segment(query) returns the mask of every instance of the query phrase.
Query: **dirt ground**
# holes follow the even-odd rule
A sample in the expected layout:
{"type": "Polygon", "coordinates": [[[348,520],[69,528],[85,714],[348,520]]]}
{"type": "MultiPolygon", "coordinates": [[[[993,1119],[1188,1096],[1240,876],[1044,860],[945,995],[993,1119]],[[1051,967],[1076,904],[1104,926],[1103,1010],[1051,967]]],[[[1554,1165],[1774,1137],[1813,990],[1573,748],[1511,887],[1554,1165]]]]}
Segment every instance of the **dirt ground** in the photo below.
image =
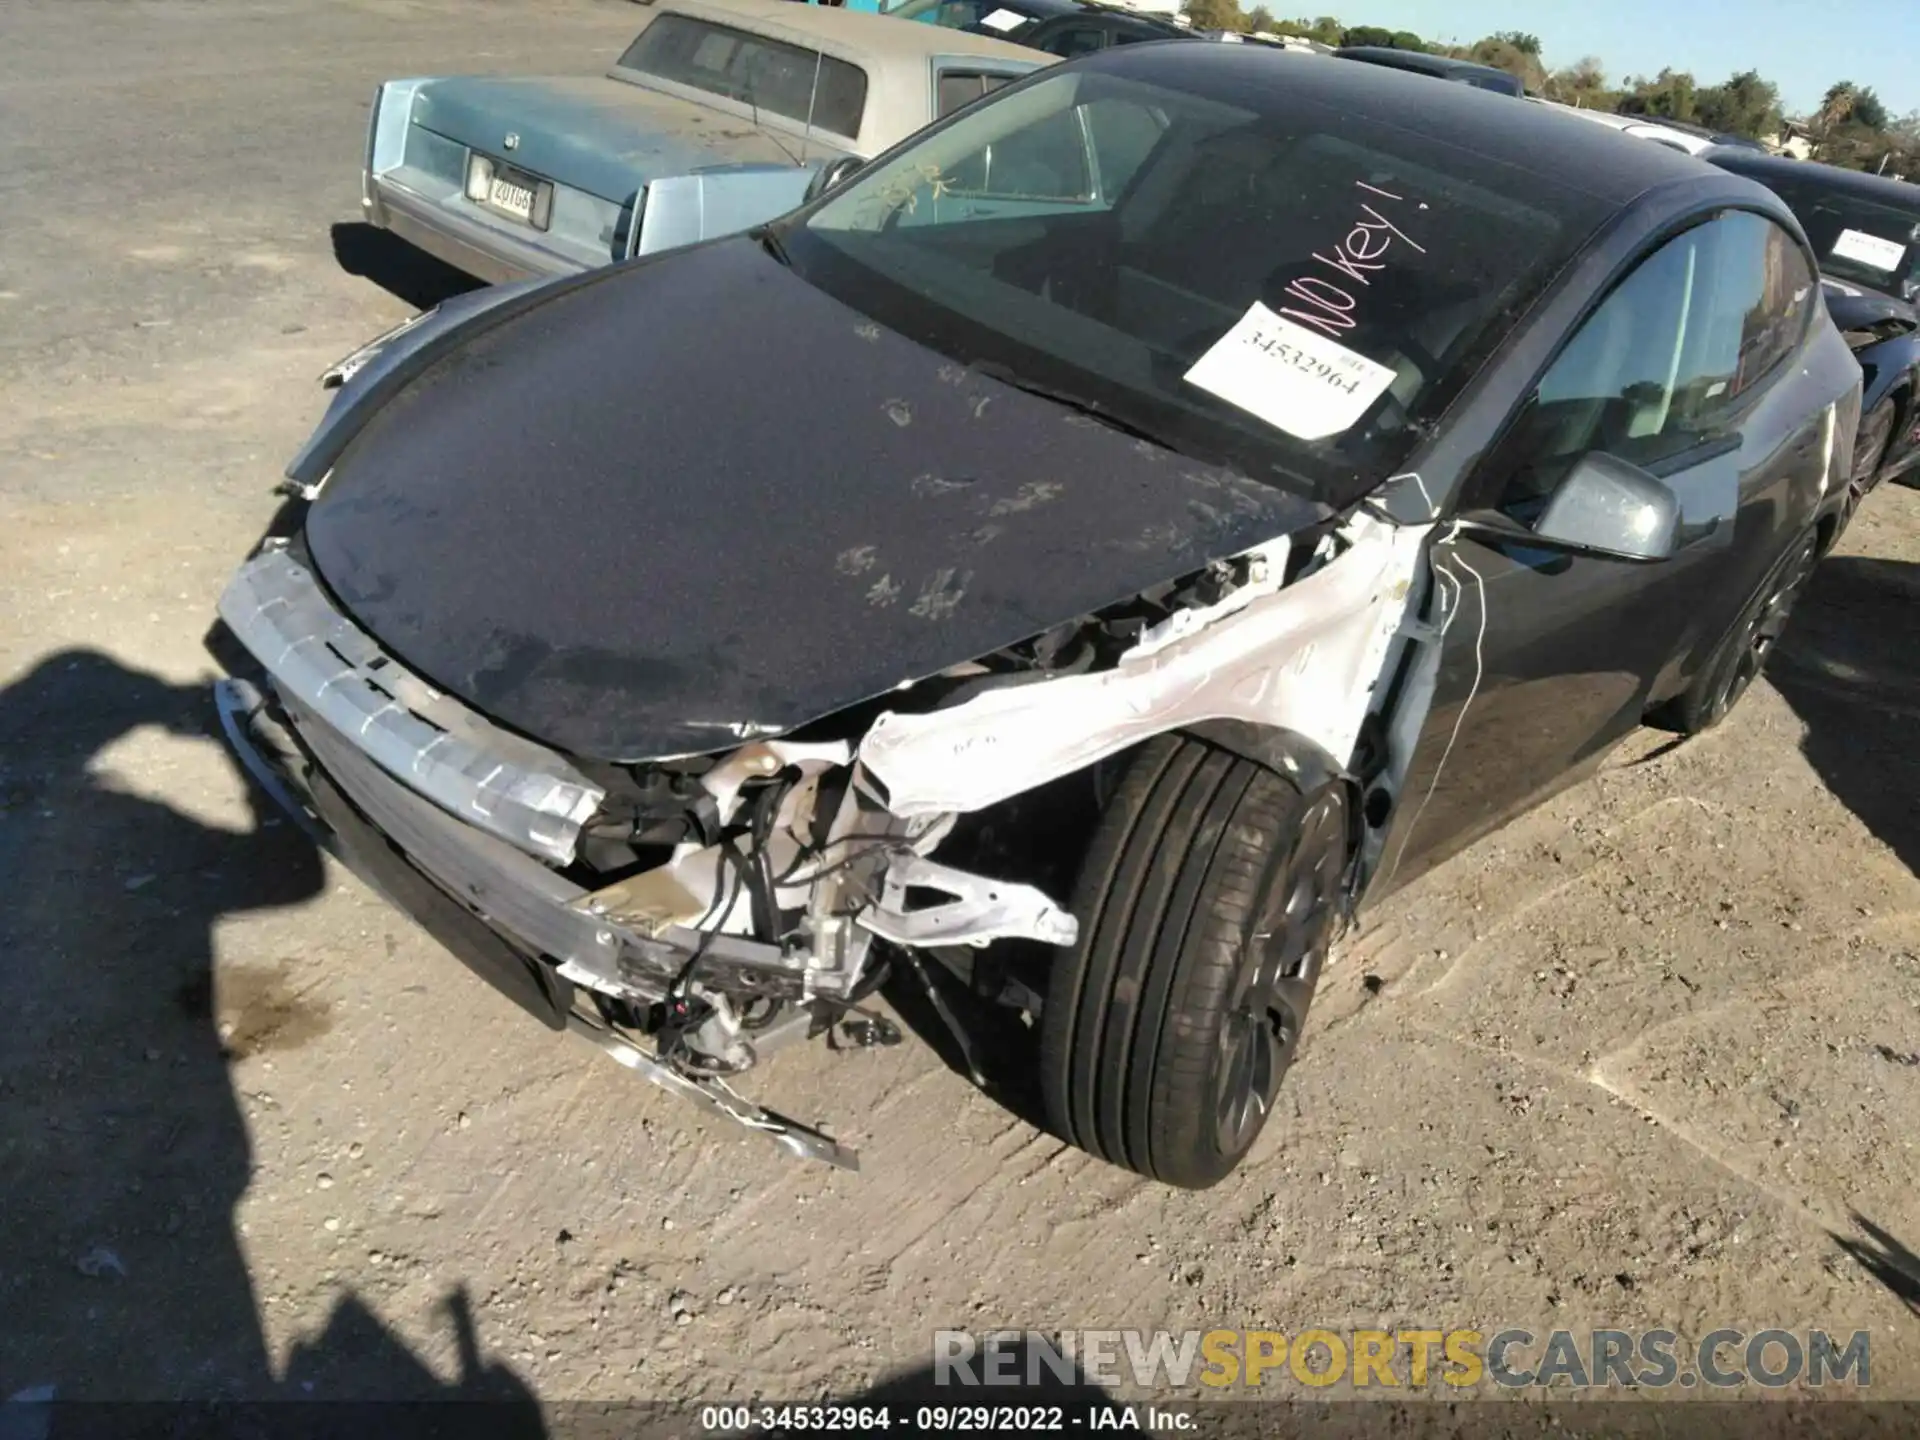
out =
{"type": "Polygon", "coordinates": [[[0,1031],[0,1394],[51,1384],[65,1397],[519,1394],[542,1400],[842,1395],[925,1362],[933,1328],[1473,1326],[1870,1330],[1875,1394],[1920,1398],[1920,1000],[1920,826],[1913,741],[1920,712],[1920,490],[1880,493],[1821,575],[1776,673],[1719,732],[1676,749],[1644,732],[1583,784],[1386,902],[1343,947],[1276,1121],[1251,1164],[1205,1195],[1152,1187],[1067,1149],[976,1091],[921,1043],[865,1053],[790,1052],[747,1087],[860,1147],[861,1174],[804,1167],[529,1023],[256,801],[215,738],[203,638],[221,585],[275,505],[268,488],[322,410],[321,368],[458,282],[356,226],[366,103],[379,78],[465,69],[592,71],[614,55],[636,16],[616,0],[197,0],[10,0],[0,21],[0,954],[9,1014],[0,1031]]]}

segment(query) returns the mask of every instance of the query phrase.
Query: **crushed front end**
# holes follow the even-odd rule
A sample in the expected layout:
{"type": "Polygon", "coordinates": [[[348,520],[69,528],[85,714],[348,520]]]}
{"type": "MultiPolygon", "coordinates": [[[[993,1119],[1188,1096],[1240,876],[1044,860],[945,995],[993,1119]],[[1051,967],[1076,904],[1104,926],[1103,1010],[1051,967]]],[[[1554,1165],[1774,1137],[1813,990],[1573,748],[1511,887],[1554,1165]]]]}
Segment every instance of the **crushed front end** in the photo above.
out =
{"type": "MultiPolygon", "coordinates": [[[[1071,882],[1079,850],[1061,826],[1062,786],[1079,786],[1098,808],[1101,765],[1158,733],[1250,721],[1337,755],[1363,752],[1362,730],[1385,719],[1386,682],[1419,632],[1412,581],[1426,529],[1359,512],[1342,523],[1274,541],[776,738],[742,724],[731,749],[630,763],[582,760],[509,731],[412,671],[349,617],[317,574],[298,530],[268,539],[228,585],[219,614],[265,675],[222,682],[221,717],[245,765],[340,858],[478,973],[552,1028],[576,1031],[649,1080],[768,1135],[793,1153],[851,1167],[854,1155],[825,1134],[745,1100],[731,1082],[783,1043],[822,1036],[843,1047],[896,1042],[894,1023],[865,1004],[895,967],[911,973],[973,1059],[922,958],[936,962],[982,995],[1038,1017],[1050,955],[1077,942],[1077,921],[1052,896],[1071,882]],[[1029,968],[980,961],[980,949],[1005,939],[1029,968]]],[[[1403,777],[1391,763],[1352,780],[1395,790],[1403,777]]]]}
{"type": "Polygon", "coordinates": [[[584,764],[507,731],[409,671],[335,605],[295,537],[271,540],[235,576],[220,602],[221,619],[266,675],[223,682],[218,700],[228,735],[251,772],[299,816],[334,853],[491,983],[550,1026],[580,1032],[649,1079],[774,1137],[792,1152],[851,1167],[853,1154],[824,1135],[745,1101],[728,1082],[783,1042],[828,1033],[858,1045],[897,1040],[892,1022],[862,1005],[886,976],[886,947],[981,945],[1004,936],[1071,945],[1076,924],[1041,890],[952,868],[927,857],[955,825],[954,812],[894,816],[848,740],[746,740],[733,751],[636,765],[584,764]]]}

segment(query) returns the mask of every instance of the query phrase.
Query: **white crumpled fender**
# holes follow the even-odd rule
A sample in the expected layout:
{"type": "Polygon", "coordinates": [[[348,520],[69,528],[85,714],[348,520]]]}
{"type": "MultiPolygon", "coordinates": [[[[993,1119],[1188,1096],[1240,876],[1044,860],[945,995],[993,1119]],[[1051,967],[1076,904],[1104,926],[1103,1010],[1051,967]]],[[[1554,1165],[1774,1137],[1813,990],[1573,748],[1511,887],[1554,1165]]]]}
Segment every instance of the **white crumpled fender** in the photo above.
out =
{"type": "Polygon", "coordinates": [[[1151,636],[1107,671],[991,690],[951,709],[919,714],[884,712],[858,747],[858,759],[886,786],[889,811],[899,816],[978,810],[1074,771],[1157,734],[1209,720],[1233,719],[1290,730],[1311,739],[1343,763],[1350,757],[1385,671],[1393,641],[1407,621],[1430,524],[1403,526],[1361,512],[1339,534],[1347,547],[1325,565],[1291,584],[1240,603],[1233,597],[1183,625],[1184,634],[1151,636]]]}

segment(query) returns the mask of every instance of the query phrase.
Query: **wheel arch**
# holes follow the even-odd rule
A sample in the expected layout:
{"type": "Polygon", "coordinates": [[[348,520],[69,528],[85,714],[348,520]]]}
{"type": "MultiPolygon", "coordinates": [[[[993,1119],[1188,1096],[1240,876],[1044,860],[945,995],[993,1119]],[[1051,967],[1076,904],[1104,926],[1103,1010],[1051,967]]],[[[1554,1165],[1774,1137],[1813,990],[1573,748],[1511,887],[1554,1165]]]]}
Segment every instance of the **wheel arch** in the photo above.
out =
{"type": "Polygon", "coordinates": [[[1828,509],[1819,519],[1816,524],[1816,542],[1819,554],[1824,557],[1837,540],[1841,529],[1841,512],[1836,509],[1828,509]]]}
{"type": "MultiPolygon", "coordinates": [[[[1271,771],[1307,794],[1336,781],[1347,790],[1350,864],[1357,867],[1363,844],[1365,788],[1360,778],[1315,740],[1294,730],[1235,719],[1217,719],[1190,725],[1177,732],[1225,750],[1271,771]]],[[[1349,873],[1350,891],[1355,877],[1349,873]]]]}

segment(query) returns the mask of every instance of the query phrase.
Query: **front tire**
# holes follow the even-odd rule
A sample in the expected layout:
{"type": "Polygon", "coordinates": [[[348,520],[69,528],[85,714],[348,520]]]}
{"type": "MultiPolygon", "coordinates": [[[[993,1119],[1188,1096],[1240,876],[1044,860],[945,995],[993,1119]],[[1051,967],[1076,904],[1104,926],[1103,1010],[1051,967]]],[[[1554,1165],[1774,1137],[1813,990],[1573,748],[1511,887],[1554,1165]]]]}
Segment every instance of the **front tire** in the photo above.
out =
{"type": "Polygon", "coordinates": [[[1272,770],[1185,736],[1163,736],[1138,749],[1099,822],[1072,900],[1082,937],[1052,972],[1042,1018],[1042,1084],[1050,1122],[1062,1137],[1101,1158],[1159,1181],[1194,1189],[1216,1184],[1239,1164],[1261,1133],[1283,1076],[1295,1057],[1311,999],[1343,910],[1351,851],[1348,790],[1336,780],[1306,792],[1272,770]]]}

